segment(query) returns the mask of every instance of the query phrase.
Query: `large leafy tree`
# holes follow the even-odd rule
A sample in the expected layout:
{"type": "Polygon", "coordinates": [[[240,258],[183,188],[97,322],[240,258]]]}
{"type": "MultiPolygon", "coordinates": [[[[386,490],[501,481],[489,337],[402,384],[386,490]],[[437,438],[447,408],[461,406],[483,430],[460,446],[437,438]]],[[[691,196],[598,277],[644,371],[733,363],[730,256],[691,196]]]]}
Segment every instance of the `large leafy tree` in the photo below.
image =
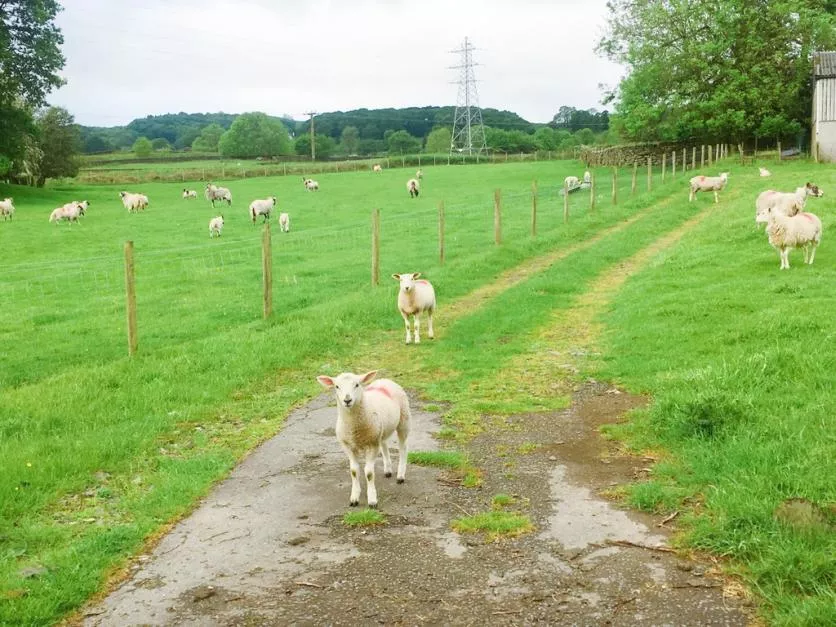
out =
{"type": "Polygon", "coordinates": [[[343,151],[348,155],[356,154],[359,146],[359,129],[355,126],[347,126],[342,130],[341,137],[341,143],[343,151]]]}
{"type": "Polygon", "coordinates": [[[82,147],[80,129],[74,122],[74,118],[66,109],[59,107],[50,107],[38,115],[36,121],[38,144],[43,153],[40,163],[40,173],[38,184],[42,185],[47,177],[72,177],[77,174],[79,166],[76,158],[82,147]]]}
{"type": "Polygon", "coordinates": [[[138,158],[145,158],[150,156],[153,150],[152,142],[146,137],[140,137],[133,143],[132,150],[138,158]]]}
{"type": "Polygon", "coordinates": [[[291,154],[291,144],[287,130],[281,122],[262,113],[246,113],[239,116],[227,131],[220,137],[219,146],[221,154],[226,157],[237,157],[248,158],[261,156],[266,157],[291,154]]]}
{"type": "Polygon", "coordinates": [[[32,113],[35,109],[44,105],[46,96],[52,89],[61,85],[63,80],[57,74],[65,63],[59,47],[64,42],[61,33],[53,21],[60,8],[56,0],[3,0],[0,4],[0,158],[8,170],[16,160],[20,165],[31,156],[31,141],[26,137],[34,131],[32,113]]]}
{"type": "Polygon", "coordinates": [[[399,130],[389,134],[385,137],[389,153],[400,154],[414,153],[420,151],[420,140],[404,130],[399,130]]]}
{"type": "Polygon", "coordinates": [[[425,149],[427,153],[449,153],[451,142],[451,132],[449,128],[445,127],[437,127],[430,132],[427,138],[425,149]]]}
{"type": "Polygon", "coordinates": [[[194,140],[192,144],[192,150],[207,152],[217,152],[220,139],[224,132],[224,128],[215,122],[203,128],[199,137],[194,140]]]}
{"type": "Polygon", "coordinates": [[[599,52],[628,66],[629,74],[609,97],[616,102],[615,122],[623,134],[633,140],[718,139],[741,140],[764,134],[779,135],[797,132],[809,116],[811,59],[813,50],[830,48],[836,44],[835,0],[677,0],[609,0],[609,30],[599,44],[599,52]]]}

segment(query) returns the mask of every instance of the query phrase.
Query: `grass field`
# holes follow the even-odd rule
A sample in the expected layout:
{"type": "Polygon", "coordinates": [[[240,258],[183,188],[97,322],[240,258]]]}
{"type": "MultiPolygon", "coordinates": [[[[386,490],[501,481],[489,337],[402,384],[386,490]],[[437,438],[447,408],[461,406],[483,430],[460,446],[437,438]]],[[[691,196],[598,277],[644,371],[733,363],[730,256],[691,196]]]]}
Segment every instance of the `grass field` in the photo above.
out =
{"type": "MultiPolygon", "coordinates": [[[[620,205],[610,206],[608,184],[599,184],[598,211],[589,213],[587,194],[571,196],[572,218],[565,227],[555,183],[583,169],[574,162],[426,168],[421,199],[409,201],[403,170],[318,175],[322,191],[308,194],[293,176],[230,181],[234,199],[221,240],[209,241],[207,223],[214,213],[204,200],[182,201],[179,184],[147,184],[137,189],[152,198],[148,212],[128,216],[112,187],[75,187],[44,190],[1,189],[18,207],[14,222],[0,225],[0,245],[8,257],[0,281],[3,345],[16,347],[0,354],[0,594],[0,622],[47,623],[72,610],[98,589],[107,573],[185,511],[253,445],[276,432],[288,410],[318,392],[314,374],[382,366],[402,383],[453,405],[445,420],[452,438],[477,428],[482,415],[564,407],[568,396],[517,385],[526,375],[515,368],[551,317],[571,307],[595,278],[710,206],[708,196],[688,204],[682,177],[629,201],[629,177],[621,175],[620,205]],[[394,307],[397,285],[388,274],[419,269],[432,280],[439,295],[438,341],[392,351],[402,341],[402,322],[394,307]],[[261,321],[260,231],[246,218],[248,200],[273,194],[292,218],[291,234],[273,233],[275,317],[261,321]],[[125,239],[135,240],[140,354],[126,359],[121,248],[125,239]],[[565,249],[567,254],[474,307],[468,295],[526,259],[565,249]],[[370,210],[382,208],[381,288],[369,286],[370,210]],[[48,225],[50,209],[74,197],[93,201],[81,225],[48,225]],[[447,264],[437,264],[436,201],[446,200],[447,264]],[[493,246],[493,188],[503,189],[503,246],[493,246]],[[530,181],[540,180],[538,238],[530,238],[530,181]],[[46,569],[27,579],[21,571],[29,567],[46,569]]],[[[643,507],[672,508],[698,500],[685,542],[734,557],[734,565],[768,602],[763,612],[785,622],[826,617],[833,595],[833,534],[774,523],[771,506],[785,497],[804,497],[824,508],[833,504],[832,425],[825,413],[833,394],[827,380],[832,329],[825,315],[836,262],[825,245],[814,266],[778,273],[778,259],[753,226],[753,198],[764,182],[732,166],[732,185],[697,232],[628,283],[608,312],[603,373],[657,397],[652,409],[620,432],[636,446],[668,447],[674,455],[657,466],[653,481],[635,487],[630,498],[643,507]]],[[[816,166],[800,163],[775,166],[774,186],[790,189],[816,166]]],[[[836,184],[832,171],[819,167],[814,179],[828,190],[836,184]]],[[[829,228],[826,197],[813,206],[829,228]]]]}

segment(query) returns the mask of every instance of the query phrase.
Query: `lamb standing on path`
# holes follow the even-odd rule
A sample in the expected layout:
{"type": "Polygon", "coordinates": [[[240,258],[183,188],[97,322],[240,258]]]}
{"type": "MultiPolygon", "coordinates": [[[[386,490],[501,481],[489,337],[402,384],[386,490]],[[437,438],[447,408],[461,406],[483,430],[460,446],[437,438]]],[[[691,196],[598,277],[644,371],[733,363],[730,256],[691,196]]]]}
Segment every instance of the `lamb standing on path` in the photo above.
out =
{"type": "Polygon", "coordinates": [[[724,188],[728,180],[728,172],[723,172],[717,177],[707,177],[703,175],[696,176],[690,179],[689,183],[690,185],[689,202],[694,200],[697,192],[702,191],[714,191],[715,204],[719,202],[718,192],[724,188]]]}
{"type": "Polygon", "coordinates": [[[822,227],[821,221],[815,214],[803,212],[793,216],[786,216],[778,208],[771,208],[767,209],[768,221],[767,231],[769,243],[779,252],[781,260],[780,269],[789,269],[788,255],[792,248],[804,248],[804,263],[812,265],[814,259],[816,248],[821,241],[822,227]]]}
{"type": "Polygon", "coordinates": [[[364,457],[368,507],[376,507],[378,501],[375,483],[375,462],[379,451],[383,455],[385,477],[392,477],[392,466],[387,440],[397,431],[399,453],[397,477],[397,483],[404,483],[408,452],[407,443],[411,414],[408,397],[402,387],[393,381],[384,378],[371,383],[378,371],[372,371],[362,375],[343,373],[334,378],[324,375],[316,377],[320,384],[327,389],[334,388],[338,411],[335,431],[337,439],[349,458],[351,482],[350,506],[358,506],[361,490],[359,475],[360,467],[359,459],[364,457]]]}
{"type": "Polygon", "coordinates": [[[420,314],[426,312],[428,316],[428,335],[430,339],[434,339],[433,322],[433,314],[436,307],[436,299],[434,289],[430,282],[425,280],[417,280],[421,275],[420,271],[415,273],[393,274],[392,277],[400,282],[400,288],[397,302],[399,310],[404,320],[406,329],[405,344],[412,343],[412,335],[410,329],[409,316],[413,315],[414,337],[414,343],[420,343],[420,314]]]}

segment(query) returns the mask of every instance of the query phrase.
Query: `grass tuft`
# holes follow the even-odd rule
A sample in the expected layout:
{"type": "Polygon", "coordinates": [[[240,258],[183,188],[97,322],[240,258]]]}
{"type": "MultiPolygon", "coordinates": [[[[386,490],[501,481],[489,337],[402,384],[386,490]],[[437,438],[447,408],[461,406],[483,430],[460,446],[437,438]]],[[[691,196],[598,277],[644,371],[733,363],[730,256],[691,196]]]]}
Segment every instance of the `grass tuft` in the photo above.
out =
{"type": "Polygon", "coordinates": [[[343,524],[349,527],[367,527],[381,525],[385,524],[386,520],[384,515],[376,509],[366,508],[367,509],[356,511],[351,511],[346,513],[343,518],[343,524]]]}
{"type": "Polygon", "coordinates": [[[490,511],[459,518],[452,522],[452,528],[460,533],[473,533],[484,532],[489,539],[493,540],[504,537],[515,537],[533,531],[534,527],[527,516],[516,513],[501,511],[490,511]]]}
{"type": "Polygon", "coordinates": [[[408,455],[408,461],[410,463],[422,466],[428,466],[451,469],[462,469],[466,467],[467,463],[467,458],[462,452],[446,450],[444,451],[410,451],[408,455]]]}

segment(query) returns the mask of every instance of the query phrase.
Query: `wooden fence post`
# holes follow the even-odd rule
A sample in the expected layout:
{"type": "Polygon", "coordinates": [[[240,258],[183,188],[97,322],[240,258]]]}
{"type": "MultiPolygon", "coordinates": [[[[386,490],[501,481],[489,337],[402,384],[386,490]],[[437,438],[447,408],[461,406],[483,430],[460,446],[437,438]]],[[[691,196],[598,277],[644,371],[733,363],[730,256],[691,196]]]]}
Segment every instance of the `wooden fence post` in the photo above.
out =
{"type": "Polygon", "coordinates": [[[612,202],[613,206],[617,205],[617,167],[613,167],[612,172],[612,202]]]}
{"type": "Polygon", "coordinates": [[[126,305],[127,319],[128,345],[129,356],[133,356],[136,352],[138,347],[136,303],[134,263],[133,252],[133,241],[126,241],[124,245],[125,269],[126,305]]]}
{"type": "Polygon", "coordinates": [[[531,222],[531,236],[536,238],[537,214],[537,184],[536,180],[532,180],[532,199],[531,222]]]}
{"type": "Polygon", "coordinates": [[[696,169],[696,146],[692,146],[692,164],[691,169],[694,170],[696,169]]]}
{"type": "Polygon", "coordinates": [[[701,154],[700,165],[700,169],[703,169],[705,164],[705,144],[701,145],[701,154]]]}
{"type": "Polygon", "coordinates": [[[663,153],[662,156],[661,160],[662,166],[662,170],[661,177],[662,183],[664,183],[666,178],[666,153],[663,153]]]}
{"type": "Polygon", "coordinates": [[[652,157],[648,155],[647,160],[647,192],[651,191],[652,187],[652,157]]]}
{"type": "Polygon", "coordinates": [[[564,211],[563,213],[564,223],[568,223],[569,215],[569,189],[568,184],[565,180],[563,189],[564,193],[564,211]]]}
{"type": "Polygon", "coordinates": [[[713,146],[709,144],[708,147],[708,165],[710,168],[713,164],[713,146]]]}
{"type": "Polygon", "coordinates": [[[676,151],[672,151],[672,161],[671,159],[672,167],[672,178],[675,178],[676,174],[676,151]]]}
{"type": "Polygon", "coordinates": [[[372,211],[372,248],[371,271],[371,276],[372,286],[379,286],[379,238],[380,234],[379,230],[380,224],[380,211],[378,207],[372,211]]]}
{"type": "Polygon", "coordinates": [[[683,174],[687,169],[687,157],[686,148],[682,148],[682,168],[683,174]]]}
{"type": "Polygon", "coordinates": [[[440,201],[438,205],[438,226],[439,248],[439,259],[440,265],[444,265],[445,257],[444,229],[445,227],[445,213],[444,202],[440,201]]]}
{"type": "MultiPolygon", "coordinates": [[[[594,172],[590,172],[590,211],[595,211],[595,177],[594,172]]],[[[568,206],[566,209],[567,216],[568,214],[568,206]]]]}
{"type": "Polygon", "coordinates": [[[496,188],[494,196],[494,236],[496,245],[501,245],[501,190],[496,188]]]}
{"type": "Polygon", "coordinates": [[[262,238],[262,259],[263,281],[263,315],[264,319],[269,318],[272,312],[272,261],[270,223],[265,223],[262,238]]]}
{"type": "Polygon", "coordinates": [[[778,160],[781,161],[782,159],[782,149],[781,142],[779,141],[777,142],[777,146],[778,160]]]}
{"type": "Polygon", "coordinates": [[[637,162],[634,162],[631,184],[631,195],[635,194],[636,190],[637,182],[637,172],[638,166],[637,162]]]}

